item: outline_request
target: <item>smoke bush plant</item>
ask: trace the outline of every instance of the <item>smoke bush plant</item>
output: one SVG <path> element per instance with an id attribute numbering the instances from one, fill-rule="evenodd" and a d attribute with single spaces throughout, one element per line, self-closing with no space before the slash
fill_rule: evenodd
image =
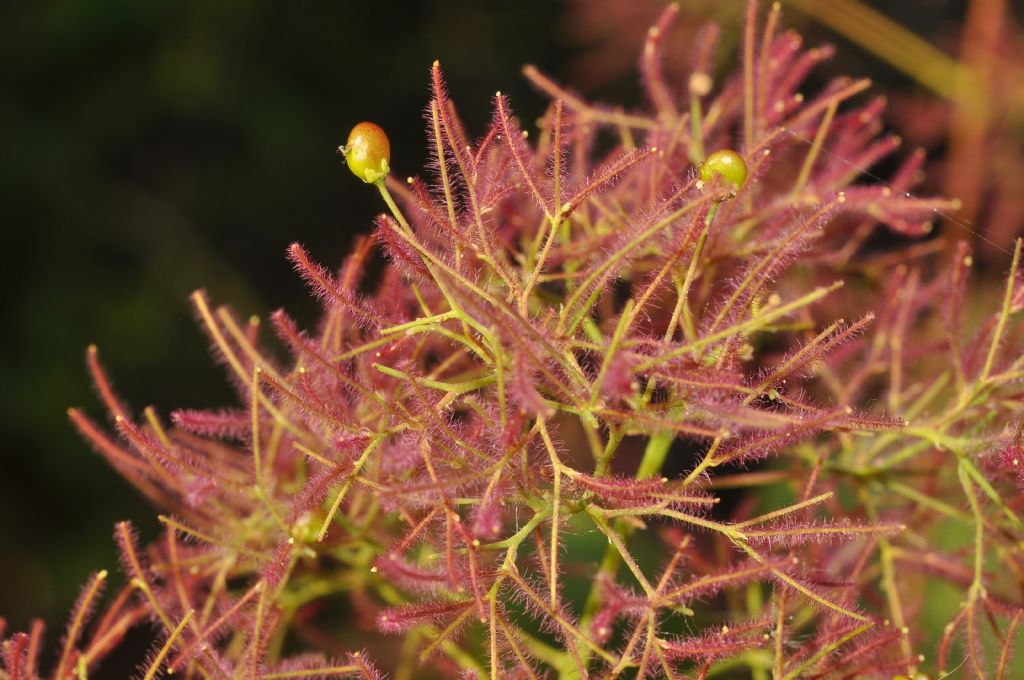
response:
<path id="1" fill-rule="evenodd" d="M 961 668 L 972 677 L 1007 677 L 1022 609 L 1021 312 L 1024 300 L 1018 241 L 1004 290 L 986 315 L 965 304 L 970 255 L 965 245 L 923 240 L 935 211 L 955 210 L 955 201 L 910 197 L 923 157 L 911 153 L 886 183 L 866 182 L 862 171 L 895 151 L 899 140 L 880 136 L 882 101 L 851 102 L 869 83 L 838 78 L 810 99 L 797 89 L 828 48 L 803 49 L 799 35 L 780 30 L 778 5 L 761 21 L 749 2 L 740 69 L 716 87 L 709 59 L 718 29 L 708 25 L 695 47 L 689 81 L 664 82 L 658 60 L 674 6 L 650 29 L 640 64 L 649 110 L 633 113 L 586 103 L 528 66 L 525 74 L 554 101 L 529 138 L 499 92 L 490 128 L 471 144 L 434 63 L 426 132 L 433 159 L 428 179 L 388 177 L 388 139 L 376 126 L 361 124 L 349 142 L 349 167 L 379 190 L 388 208 L 335 275 L 295 244 L 287 254 L 326 308 L 317 333 L 305 333 L 281 310 L 269 320 L 295 359 L 283 366 L 259 349 L 260 322 L 244 322 L 197 291 L 192 302 L 241 399 L 235 410 L 174 412 L 168 427 L 151 408 L 136 416 L 117 398 L 91 347 L 87 359 L 118 436 L 73 409 L 70 418 L 103 457 L 164 511 L 165 535 L 142 548 L 128 521 L 114 528 L 127 583 L 92 622 L 106 572 L 92 576 L 74 611 L 49 678 L 85 677 L 134 625 L 159 631 L 140 676 L 283 678 L 368 677 L 489 677 L 882 677 Z M 3 642 L 3 679 L 38 678 L 42 624 Z M 938 583 L 961 593 L 959 606 L 938 640 L 927 625 Z M 848 247 L 874 232 L 910 237 L 888 251 Z M 377 247 L 388 259 L 377 281 L 365 283 L 362 272 Z M 604 556 L 587 552 L 597 536 Z"/>

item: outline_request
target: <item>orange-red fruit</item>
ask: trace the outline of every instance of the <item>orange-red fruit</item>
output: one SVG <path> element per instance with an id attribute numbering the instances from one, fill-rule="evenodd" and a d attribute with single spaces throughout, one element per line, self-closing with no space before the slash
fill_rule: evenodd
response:
<path id="1" fill-rule="evenodd" d="M 390 142 L 384 130 L 379 126 L 371 122 L 364 121 L 357 124 L 351 131 L 345 146 L 341 148 L 349 168 L 354 174 L 366 183 L 374 183 L 383 179 L 389 174 L 390 152 Z"/>

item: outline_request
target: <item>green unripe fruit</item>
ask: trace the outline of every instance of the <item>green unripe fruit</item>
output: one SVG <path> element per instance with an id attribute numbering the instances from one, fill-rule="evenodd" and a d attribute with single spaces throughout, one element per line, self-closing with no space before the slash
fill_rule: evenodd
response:
<path id="1" fill-rule="evenodd" d="M 340 148 L 345 157 L 348 167 L 358 178 L 367 183 L 375 183 L 385 178 L 389 174 L 390 152 L 390 145 L 388 137 L 382 128 L 372 122 L 360 122 L 352 129 L 344 146 Z"/>
<path id="2" fill-rule="evenodd" d="M 742 156 L 734 150 L 724 149 L 712 153 L 700 166 L 699 172 L 701 182 L 707 184 L 713 181 L 717 176 L 721 176 L 725 183 L 734 189 L 740 188 L 744 183 L 747 177 L 747 166 Z"/>

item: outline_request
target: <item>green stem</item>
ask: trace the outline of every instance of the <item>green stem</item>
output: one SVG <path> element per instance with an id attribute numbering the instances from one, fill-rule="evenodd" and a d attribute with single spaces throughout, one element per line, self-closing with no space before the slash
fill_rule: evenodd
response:
<path id="1" fill-rule="evenodd" d="M 988 378 L 994 365 L 995 357 L 1001 341 L 1003 333 L 1011 311 L 1011 304 L 1017 278 L 1016 274 L 1020 264 L 1022 245 L 1023 239 L 1018 239 L 1015 246 L 1010 272 L 1007 281 L 1002 308 L 999 315 L 996 328 L 993 334 L 984 366 L 980 375 L 980 382 L 984 383 Z"/>
<path id="2" fill-rule="evenodd" d="M 660 471 L 666 458 L 671 444 L 674 439 L 674 433 L 668 431 L 657 433 L 650 437 L 635 476 L 638 479 L 647 479 Z M 614 577 L 622 562 L 619 552 L 615 545 L 609 543 L 598 568 L 597 575 L 605 574 Z M 580 629 L 586 632 L 601 603 L 600 594 L 595 585 L 588 594 L 580 622 Z M 632 532 L 632 527 L 624 522 L 620 521 L 615 523 L 614 530 L 621 537 L 623 543 L 627 542 Z M 584 665 L 589 655 L 587 648 L 583 647 L 578 650 Z M 602 460 L 608 459 L 609 463 L 604 464 L 600 469 L 603 474 L 609 467 L 611 455 L 606 455 Z M 597 577 L 593 582 L 597 584 Z"/>
<path id="3" fill-rule="evenodd" d="M 720 202 L 716 201 L 712 205 L 705 219 L 703 228 L 699 237 L 679 294 L 677 306 L 681 306 L 682 317 L 687 341 L 692 342 L 696 337 L 696 332 L 689 303 L 689 294 L 692 284 L 695 279 L 711 225 L 719 209 Z M 677 316 L 674 311 L 673 318 Z"/>

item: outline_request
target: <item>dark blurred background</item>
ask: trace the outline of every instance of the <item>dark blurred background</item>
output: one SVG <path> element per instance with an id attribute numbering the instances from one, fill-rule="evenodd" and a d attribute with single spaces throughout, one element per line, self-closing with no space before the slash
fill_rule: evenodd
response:
<path id="1" fill-rule="evenodd" d="M 145 539 L 156 535 L 155 512 L 75 435 L 65 416 L 67 406 L 81 406 L 98 420 L 104 415 L 83 368 L 85 347 L 94 341 L 120 392 L 136 410 L 152 403 L 164 416 L 176 407 L 214 407 L 232 401 L 222 371 L 209 360 L 206 340 L 195 325 L 186 296 L 198 286 L 246 316 L 285 306 L 307 327 L 315 324 L 318 312 L 284 258 L 285 246 L 301 240 L 322 263 L 338 264 L 353 234 L 365 231 L 381 207 L 376 193 L 346 172 L 335 150 L 353 124 L 365 118 L 380 123 L 391 135 L 395 173 L 416 174 L 425 157 L 422 111 L 428 99 L 428 67 L 438 57 L 470 132 L 482 133 L 495 89 L 509 93 L 519 116 L 531 122 L 545 105 L 519 74 L 527 61 L 594 96 L 630 106 L 639 100 L 632 68 L 644 29 L 658 12 L 657 2 L 469 2 L 211 2 L 207 0 L 83 0 L 16 2 L 0 2 L 0 224 L 3 230 L 0 371 L 0 612 L 19 630 L 35 615 L 49 621 L 50 641 L 90 571 L 117 567 L 110 531 L 114 521 L 131 517 Z M 933 43 L 954 45 L 966 2 L 908 0 L 874 4 Z M 860 49 L 816 27 L 794 8 L 783 19 L 840 44 L 837 70 L 872 75 L 885 87 L 926 94 L 921 87 Z M 742 11 L 742 1 L 684 3 L 684 14 L 715 13 L 729 26 Z"/>

